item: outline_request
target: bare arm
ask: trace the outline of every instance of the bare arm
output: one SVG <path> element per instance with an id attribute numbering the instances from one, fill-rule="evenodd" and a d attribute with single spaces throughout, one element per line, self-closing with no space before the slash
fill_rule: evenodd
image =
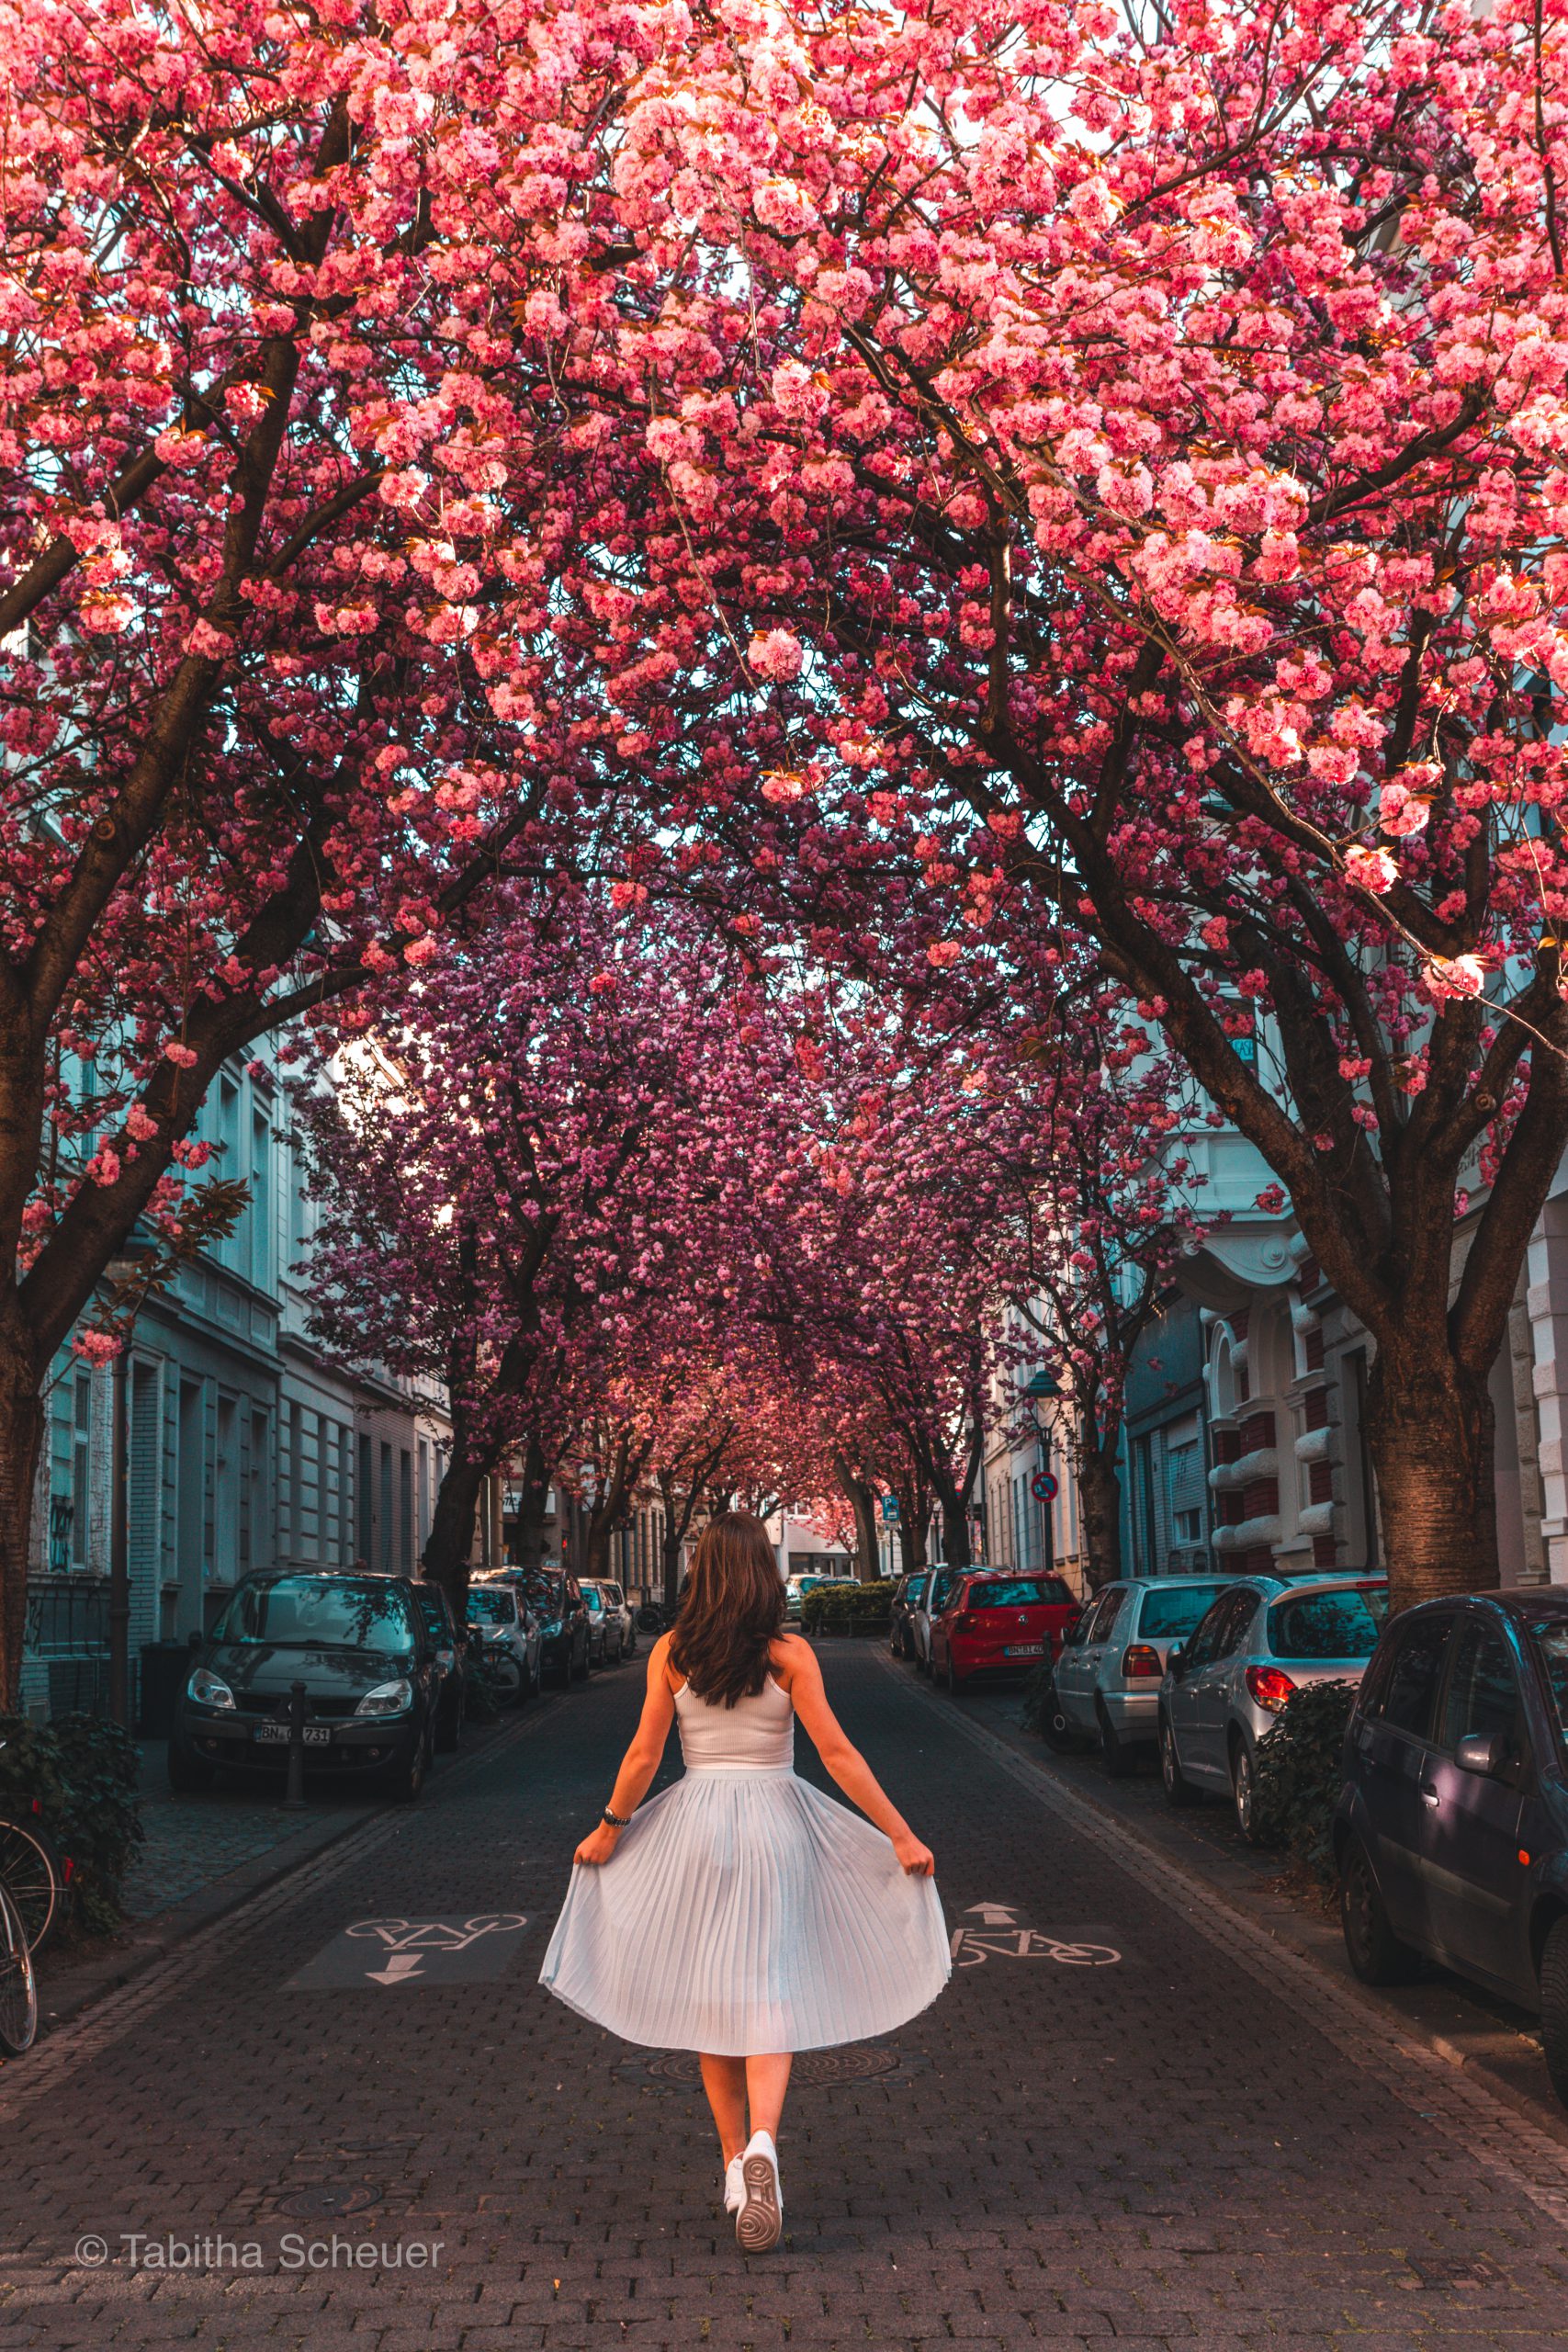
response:
<path id="1" fill-rule="evenodd" d="M 816 1747 L 824 1768 L 848 1797 L 891 1841 L 900 1862 L 908 1874 L 928 1876 L 935 1871 L 931 1851 L 918 1839 L 886 1795 L 863 1758 L 845 1736 L 828 1702 L 818 1660 L 808 1644 L 797 1636 L 784 1636 L 774 1646 L 779 1678 L 790 1695 L 797 1717 Z"/>
<path id="2" fill-rule="evenodd" d="M 674 1695 L 668 1668 L 670 1636 L 666 1634 L 656 1642 L 649 1656 L 644 1707 L 636 1733 L 621 1762 L 607 1809 L 624 1817 L 629 1817 L 644 1796 L 659 1767 L 674 1714 Z M 577 1848 L 573 1861 L 587 1864 L 603 1864 L 612 1857 L 621 1832 L 603 1819 Z"/>

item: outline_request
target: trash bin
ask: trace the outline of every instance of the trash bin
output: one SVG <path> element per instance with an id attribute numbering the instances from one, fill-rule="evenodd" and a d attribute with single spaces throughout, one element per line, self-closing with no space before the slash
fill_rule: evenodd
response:
<path id="1" fill-rule="evenodd" d="M 190 1648 L 184 1641 L 164 1641 L 144 1645 L 141 1651 L 141 1708 L 138 1731 L 143 1738 L 166 1739 L 172 1733 L 175 1705 L 190 1664 Z"/>

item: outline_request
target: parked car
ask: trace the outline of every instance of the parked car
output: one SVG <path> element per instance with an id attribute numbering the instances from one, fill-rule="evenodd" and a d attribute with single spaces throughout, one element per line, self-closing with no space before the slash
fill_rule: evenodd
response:
<path id="1" fill-rule="evenodd" d="M 917 1672 L 931 1672 L 931 1629 L 935 1617 L 941 1611 L 958 1579 L 966 1571 L 940 1563 L 931 1569 L 920 1599 L 911 1606 L 909 1614 L 913 1658 Z"/>
<path id="2" fill-rule="evenodd" d="M 542 1679 L 542 1637 L 538 1620 L 525 1590 L 511 1578 L 498 1576 L 477 1578 L 470 1583 L 467 1600 L 468 1625 L 479 1637 L 482 1669 L 501 1701 L 522 1704 L 537 1694 Z"/>
<path id="3" fill-rule="evenodd" d="M 590 1671 L 590 1616 L 578 1579 L 558 1570 L 528 1571 L 525 1586 L 533 1611 L 540 1622 L 543 1673 L 560 1689 L 567 1689 L 572 1680 L 586 1680 Z"/>
<path id="4" fill-rule="evenodd" d="M 896 1657 L 912 1661 L 915 1655 L 913 1623 L 913 1614 L 919 1602 L 927 1582 L 926 1572 L 901 1577 L 896 1588 L 891 1603 L 890 1654 Z"/>
<path id="5" fill-rule="evenodd" d="M 1162 1776 L 1168 1799 L 1176 1805 L 1191 1802 L 1204 1792 L 1229 1792 L 1242 1838 L 1254 1838 L 1255 1749 L 1299 1687 L 1333 1680 L 1360 1680 L 1387 1618 L 1387 1581 L 1381 1577 L 1302 1579 L 1264 1576 L 1242 1578 L 1223 1590 L 1185 1644 L 1171 1646 L 1159 1692 L 1158 1734 Z"/>
<path id="6" fill-rule="evenodd" d="M 605 1578 L 581 1580 L 585 1600 L 592 1590 L 597 1590 L 604 1598 L 611 1622 L 613 1642 L 615 1625 L 619 1626 L 619 1646 L 615 1652 L 616 1657 L 635 1656 L 637 1647 L 636 1618 L 618 1582 Z"/>
<path id="7" fill-rule="evenodd" d="M 1123 1775 L 1134 1759 L 1139 1745 L 1157 1740 L 1160 1685 L 1171 1646 L 1189 1638 L 1224 1586 L 1216 1578 L 1131 1577 L 1107 1585 L 1085 1605 L 1076 1626 L 1066 1627 L 1052 1679 L 1053 1708 L 1042 1713 L 1047 1738 L 1059 1747 L 1097 1741 L 1111 1776 Z"/>
<path id="8" fill-rule="evenodd" d="M 601 1667 L 619 1661 L 623 1654 L 622 1629 L 618 1613 L 613 1611 L 597 1581 L 583 1580 L 581 1589 L 588 1615 L 590 1664 Z"/>
<path id="9" fill-rule="evenodd" d="M 249 1577 L 237 1587 L 206 1641 L 197 1650 L 176 1708 L 167 1755 L 170 1782 L 180 1791 L 209 1786 L 219 1766 L 279 1774 L 288 1762 L 291 1684 L 305 1686 L 304 1755 L 307 1771 L 355 1774 L 406 1802 L 417 1798 L 431 1765 L 438 1676 L 414 1585 L 403 1577 L 329 1571 L 287 1571 Z"/>
<path id="10" fill-rule="evenodd" d="M 457 1626 L 446 1588 L 433 1579 L 424 1577 L 414 1583 L 415 1597 L 433 1651 L 437 1680 L 434 1712 L 434 1748 L 447 1753 L 457 1748 L 466 1714 L 469 1651 L 468 1630 Z"/>
<path id="11" fill-rule="evenodd" d="M 944 1677 L 948 1691 L 954 1694 L 974 1680 L 1021 1677 L 1059 1646 L 1061 1631 L 1077 1607 L 1065 1580 L 1054 1575 L 1001 1570 L 964 1571 L 955 1581 L 931 1629 L 932 1675 Z"/>
<path id="12" fill-rule="evenodd" d="M 832 1577 L 824 1573 L 812 1573 L 785 1578 L 785 1623 L 798 1623 L 801 1619 L 803 1600 L 812 1591 L 823 1586 L 839 1585 L 855 1581 L 852 1578 Z"/>
<path id="13" fill-rule="evenodd" d="M 1383 1985 L 1409 1979 L 1424 1955 L 1540 2013 L 1548 2067 L 1557 2095 L 1568 2104 L 1568 1593 L 1521 1590 L 1421 1603 L 1389 1623 L 1361 1685 L 1346 1734 L 1343 1788 L 1333 1831 L 1341 1883 L 1341 1921 L 1350 1966 L 1365 1983 Z"/>

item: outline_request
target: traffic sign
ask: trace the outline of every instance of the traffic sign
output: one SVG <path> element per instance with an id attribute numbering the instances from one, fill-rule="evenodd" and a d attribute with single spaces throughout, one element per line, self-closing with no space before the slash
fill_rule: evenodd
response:
<path id="1" fill-rule="evenodd" d="M 881 1497 L 881 1517 L 885 1524 L 898 1524 L 900 1518 L 900 1507 L 898 1498 L 891 1493 Z"/>
<path id="2" fill-rule="evenodd" d="M 1043 1502 L 1054 1500 L 1059 1493 L 1059 1483 L 1055 1474 L 1045 1470 L 1041 1470 L 1033 1474 L 1031 1482 L 1031 1491 L 1034 1499 Z"/>

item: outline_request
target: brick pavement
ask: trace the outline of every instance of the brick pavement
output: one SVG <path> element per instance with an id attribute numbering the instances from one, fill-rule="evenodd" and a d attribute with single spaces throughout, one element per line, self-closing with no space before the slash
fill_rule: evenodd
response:
<path id="1" fill-rule="evenodd" d="M 577 2352 L 577 2347 L 1041 2346 L 1137 2352 L 1461 2352 L 1568 2346 L 1568 2154 L 1355 1996 L 1206 1906 L 1189 1882 L 858 1647 L 827 1646 L 823 1665 L 849 1725 L 936 1849 L 949 1920 L 993 1939 L 933 2009 L 892 2038 L 901 2064 L 888 2079 L 795 2094 L 783 2136 L 787 2234 L 776 2255 L 745 2261 L 712 2202 L 716 2168 L 696 2091 L 634 2087 L 615 2073 L 632 2054 L 545 1996 L 534 1982 L 573 1840 L 602 1803 L 641 1681 L 634 1669 L 551 1701 L 496 1749 L 436 1778 L 420 1808 L 379 1818 L 261 1901 L 230 1916 L 0 2077 L 0 2352 L 190 2345 L 213 2352 L 310 2344 L 313 2352 Z M 514 1911 L 531 1919 L 520 1961 L 498 1984 L 289 1991 L 293 1971 L 353 1919 Z M 265 2269 L 167 2273 L 72 2259 L 81 2232 L 256 2243 Z M 285 2231 L 348 2246 L 442 2243 L 434 2270 L 282 2267 Z M 1124 1957 L 1103 1968 L 1003 1956 L 1003 1928 L 969 1905 L 1008 1909 L 1011 1930 L 1097 1931 Z M 346 2219 L 298 2219 L 299 2195 L 359 2203 Z M 1442 2284 L 1442 2266 L 1472 2266 L 1473 2284 Z"/>

